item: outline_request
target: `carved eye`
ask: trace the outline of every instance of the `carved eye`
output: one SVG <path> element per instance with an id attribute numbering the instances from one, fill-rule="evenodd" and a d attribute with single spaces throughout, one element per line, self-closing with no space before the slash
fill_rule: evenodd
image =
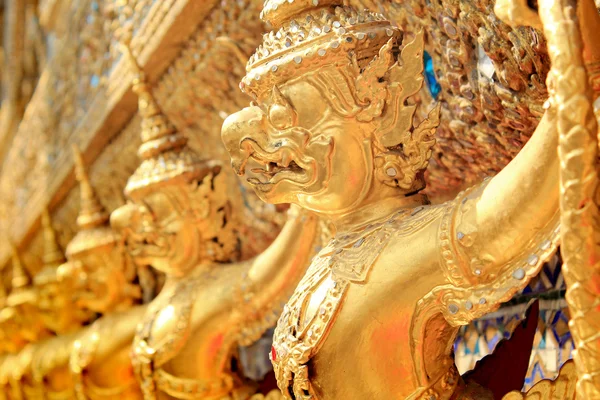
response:
<path id="1" fill-rule="evenodd" d="M 271 123 L 275 128 L 283 130 L 292 126 L 294 122 L 294 112 L 291 107 L 287 107 L 283 105 L 277 104 L 273 104 L 269 109 L 269 119 Z"/>

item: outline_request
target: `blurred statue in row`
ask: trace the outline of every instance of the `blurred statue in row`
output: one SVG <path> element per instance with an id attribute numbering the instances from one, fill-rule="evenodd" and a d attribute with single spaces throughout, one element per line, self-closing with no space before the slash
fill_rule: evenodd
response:
<path id="1" fill-rule="evenodd" d="M 16 399 L 49 396 L 60 398 L 113 398 L 118 395 L 122 398 L 139 398 L 139 391 L 129 359 L 129 350 L 137 322 L 143 312 L 144 306 L 131 307 L 141 299 L 141 288 L 133 282 L 136 277 L 134 265 L 130 262 L 118 237 L 108 225 L 108 214 L 102 206 L 90 184 L 79 149 L 74 149 L 77 178 L 80 184 L 81 208 L 77 221 L 79 230 L 66 248 L 66 258 L 59 246 L 54 228 L 47 212 L 42 217 L 44 243 L 43 268 L 30 279 L 15 248 L 13 258 L 12 285 L 2 313 L 1 331 L 7 338 L 8 354 L 3 356 L 0 366 L 0 384 Z"/>
<path id="2" fill-rule="evenodd" d="M 133 90 L 139 95 L 139 111 L 142 118 L 142 142 L 138 153 L 143 162 L 129 179 L 125 189 L 128 203 L 111 214 L 111 226 L 121 235 L 131 256 L 138 265 L 149 265 L 165 273 L 166 279 L 162 289 L 149 305 L 136 331 L 131 355 L 135 373 L 140 384 L 144 399 L 238 399 L 263 398 L 255 383 L 245 378 L 237 352 L 238 346 L 252 343 L 274 324 L 284 303 L 304 272 L 318 240 L 319 226 L 317 217 L 291 209 L 288 221 L 275 241 L 257 257 L 249 260 L 240 260 L 240 243 L 221 167 L 216 163 L 204 160 L 188 146 L 187 140 L 174 126 L 160 109 L 133 55 L 125 48 L 136 73 Z M 280 398 L 277 391 L 270 394 L 268 398 Z"/>

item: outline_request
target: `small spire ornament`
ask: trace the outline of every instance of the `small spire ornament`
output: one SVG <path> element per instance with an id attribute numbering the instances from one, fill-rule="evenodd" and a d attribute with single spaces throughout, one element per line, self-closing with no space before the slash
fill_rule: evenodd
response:
<path id="1" fill-rule="evenodd" d="M 77 223 L 79 230 L 76 235 L 69 243 L 66 250 L 67 257 L 70 259 L 74 256 L 115 242 L 117 238 L 115 234 L 109 225 L 109 214 L 100 201 L 94 189 L 91 184 L 83 159 L 82 155 L 78 147 L 75 144 L 72 148 L 74 158 L 76 178 L 80 186 L 80 211 L 77 219 Z"/>
<path id="2" fill-rule="evenodd" d="M 147 81 L 145 76 L 128 46 L 122 45 L 123 51 L 128 58 L 135 74 L 133 82 L 133 90 L 138 96 L 139 113 L 142 119 L 141 128 L 141 135 L 142 143 L 137 153 L 143 161 L 128 181 L 125 190 L 126 195 L 132 197 L 143 196 L 147 189 L 153 189 L 156 185 L 175 184 L 182 181 L 189 182 L 196 179 L 201 181 L 208 171 L 208 166 L 187 144 L 187 138 L 178 131 L 161 109 L 151 93 L 151 88 Z"/>
<path id="3" fill-rule="evenodd" d="M 44 247 L 43 262 L 45 267 L 49 267 L 56 268 L 66 261 L 65 257 L 58 243 L 55 230 L 52 225 L 51 218 L 47 209 L 42 213 L 42 222 L 44 242 Z"/>
<path id="4" fill-rule="evenodd" d="M 107 223 L 109 219 L 109 215 L 99 200 L 94 189 L 91 185 L 81 152 L 76 144 L 72 148 L 75 165 L 75 175 L 80 187 L 80 211 L 77 220 L 77 224 L 80 230 L 84 229 L 88 229 L 103 225 Z"/>
<path id="5" fill-rule="evenodd" d="M 17 291 L 25 288 L 31 285 L 31 280 L 28 274 L 24 268 L 19 254 L 17 249 L 15 245 L 11 242 L 12 252 L 12 272 L 11 285 L 13 291 Z"/>

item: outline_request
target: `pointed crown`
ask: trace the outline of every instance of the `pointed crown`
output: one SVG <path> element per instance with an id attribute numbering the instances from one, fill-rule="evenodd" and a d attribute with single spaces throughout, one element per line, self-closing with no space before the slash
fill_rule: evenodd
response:
<path id="1" fill-rule="evenodd" d="M 11 289 L 10 293 L 6 299 L 6 304 L 10 307 L 14 307 L 26 304 L 33 304 L 36 300 L 37 296 L 35 291 L 31 284 L 32 283 L 29 275 L 23 266 L 16 246 L 9 240 L 8 241 L 12 249 L 12 266 Z"/>
<path id="2" fill-rule="evenodd" d="M 128 57 L 135 72 L 135 77 L 133 83 L 133 90 L 138 96 L 138 102 L 139 112 L 142 119 L 141 128 L 141 135 L 142 143 L 139 149 L 138 153 L 142 160 L 141 164 L 128 180 L 125 190 L 127 196 L 135 195 L 155 186 L 182 180 L 202 179 L 206 173 L 206 163 L 199 158 L 197 154 L 190 149 L 187 144 L 187 138 L 178 131 L 165 115 L 152 95 L 150 86 L 146 80 L 144 74 L 128 46 L 122 46 L 125 53 Z"/>
<path id="3" fill-rule="evenodd" d="M 353 56 L 361 67 L 368 63 L 391 38 L 400 39 L 402 33 L 381 15 L 367 11 L 358 12 L 352 7 L 343 6 L 343 0 L 266 0 L 260 17 L 274 29 L 263 37 L 263 42 L 249 60 L 246 68 L 247 74 L 242 80 L 240 87 L 244 92 L 256 98 L 261 98 L 276 85 L 326 65 L 347 64 Z"/>
<path id="4" fill-rule="evenodd" d="M 46 209 L 42 215 L 42 221 L 44 241 L 44 249 L 43 260 L 44 266 L 51 267 L 57 267 L 66 261 L 63 253 L 58 243 L 55 230 L 54 230 L 49 213 Z"/>
<path id="5" fill-rule="evenodd" d="M 44 242 L 43 267 L 40 271 L 36 273 L 33 280 L 35 285 L 43 285 L 48 283 L 57 281 L 57 268 L 66 261 L 63 253 L 58 244 L 55 231 L 52 225 L 50 215 L 46 209 L 42 215 L 42 222 Z"/>
<path id="6" fill-rule="evenodd" d="M 80 187 L 80 211 L 77 220 L 77 224 L 80 230 L 91 228 L 103 225 L 107 223 L 109 219 L 109 215 L 99 200 L 90 182 L 81 152 L 77 146 L 72 147 L 75 165 L 75 174 Z"/>
<path id="7" fill-rule="evenodd" d="M 30 278 L 28 274 L 25 270 L 22 264 L 21 259 L 15 246 L 11 242 L 12 250 L 12 272 L 11 285 L 13 290 L 17 290 L 25 288 L 31 284 Z"/>
<path id="8" fill-rule="evenodd" d="M 74 145 L 73 150 L 75 165 L 76 178 L 79 182 L 81 199 L 80 210 L 77 220 L 79 230 L 75 237 L 69 243 L 66 250 L 67 257 L 70 258 L 76 255 L 117 241 L 117 237 L 113 230 L 109 227 L 109 214 L 99 200 L 95 191 L 91 185 L 83 159 L 82 155 L 78 147 Z"/>

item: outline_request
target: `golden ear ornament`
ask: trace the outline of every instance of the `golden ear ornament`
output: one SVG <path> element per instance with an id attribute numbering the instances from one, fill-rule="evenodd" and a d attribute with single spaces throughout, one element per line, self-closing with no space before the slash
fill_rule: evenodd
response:
<path id="1" fill-rule="evenodd" d="M 397 61 L 389 68 L 392 59 L 393 39 L 389 40 L 379 53 L 356 79 L 356 87 L 359 101 L 367 101 L 368 105 L 356 116 L 359 121 L 372 121 L 377 124 L 377 139 L 385 150 L 375 155 L 376 177 L 384 184 L 410 191 L 416 191 L 424 188 L 424 182 L 416 182 L 419 172 L 427 167 L 435 141 L 434 135 L 440 120 L 440 103 L 436 104 L 425 118 L 416 127 L 414 119 L 417 108 L 416 104 L 408 104 L 409 99 L 421 90 L 423 83 L 423 31 L 415 35 L 414 39 L 404 46 Z"/>

